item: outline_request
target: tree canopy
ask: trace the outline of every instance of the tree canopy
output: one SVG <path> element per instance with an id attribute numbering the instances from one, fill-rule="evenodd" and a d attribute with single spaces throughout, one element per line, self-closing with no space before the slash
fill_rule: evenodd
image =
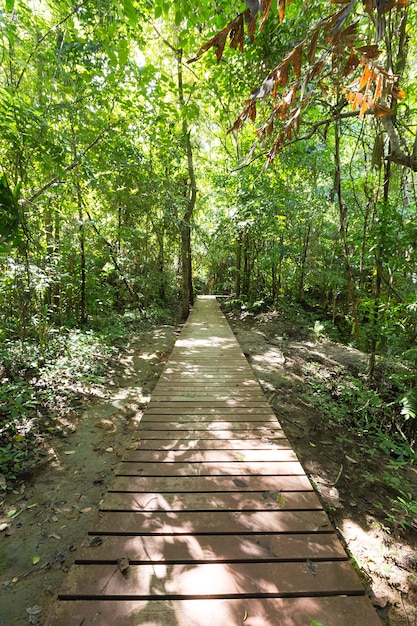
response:
<path id="1" fill-rule="evenodd" d="M 177 306 L 185 318 L 196 291 L 230 294 L 243 306 L 277 306 L 294 301 L 328 325 L 335 337 L 352 343 L 369 354 L 369 384 L 378 355 L 403 358 L 411 369 L 394 402 L 407 422 L 416 396 L 416 194 L 414 174 L 417 170 L 415 44 L 412 34 L 417 26 L 416 5 L 405 0 L 360 1 L 298 0 L 219 0 L 207 2 L 120 0 L 40 0 L 4 0 L 0 6 L 0 264 L 1 339 L 5 342 L 32 340 L 47 343 L 57 329 L 87 327 L 101 316 Z"/>

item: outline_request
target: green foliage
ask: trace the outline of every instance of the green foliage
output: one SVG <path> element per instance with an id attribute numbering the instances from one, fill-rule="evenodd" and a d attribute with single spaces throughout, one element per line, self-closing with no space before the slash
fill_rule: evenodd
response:
<path id="1" fill-rule="evenodd" d="M 405 530 L 417 525 L 417 500 L 412 493 L 406 493 L 402 491 L 400 496 L 390 501 L 392 505 L 389 513 L 387 517 L 388 521 L 395 525 L 400 527 Z"/>
<path id="2" fill-rule="evenodd" d="M 325 335 L 325 325 L 321 322 L 318 320 L 316 320 L 313 327 L 311 328 L 313 335 L 313 337 L 316 342 L 323 338 Z"/>
<path id="3" fill-rule="evenodd" d="M 408 418 L 401 413 L 400 400 L 396 402 L 388 402 L 384 396 L 387 392 L 387 388 L 375 389 L 370 388 L 365 381 L 349 374 L 342 368 L 338 368 L 337 374 L 333 371 L 327 376 L 323 376 L 312 362 L 306 369 L 310 391 L 306 396 L 310 402 L 332 422 L 341 425 L 358 434 L 365 436 L 382 450 L 400 462 L 417 463 L 417 455 L 411 434 L 408 439 L 404 434 L 405 424 Z"/>
<path id="4" fill-rule="evenodd" d="M 417 268 L 414 181 L 407 171 L 391 162 L 389 172 L 382 169 L 387 160 L 384 120 L 362 121 L 345 112 L 345 101 L 336 101 L 333 86 L 308 79 L 319 94 L 303 111 L 302 126 L 295 132 L 295 102 L 289 95 L 285 113 L 273 122 L 280 127 L 287 113 L 293 115 L 284 140 L 293 139 L 268 171 L 257 158 L 244 167 L 257 125 L 227 134 L 253 87 L 259 85 L 331 5 L 323 2 L 291 3 L 281 24 L 275 7 L 252 45 L 245 41 L 245 52 L 229 50 L 218 65 L 210 52 L 193 65 L 183 64 L 183 103 L 179 102 L 175 50 L 181 48 L 185 60 L 236 15 L 236 4 L 227 0 L 212 4 L 132 0 L 83 4 L 75 9 L 65 1 L 32 3 L 7 0 L 0 9 L 0 164 L 0 338 L 4 343 L 5 368 L 15 373 L 5 385 L 24 385 L 12 392 L 17 400 L 4 399 L 4 411 L 13 424 L 37 415 L 47 384 L 91 384 L 102 380 L 108 338 L 122 346 L 127 329 L 150 320 L 169 318 L 181 286 L 180 227 L 189 194 L 183 124 L 189 129 L 197 176 L 198 198 L 192 230 L 193 260 L 199 291 L 235 295 L 229 306 L 243 316 L 275 311 L 290 322 L 311 329 L 314 339 L 326 336 L 370 352 L 376 363 L 367 381 L 312 381 L 314 399 L 336 419 L 374 437 L 380 447 L 398 458 L 413 459 L 417 405 L 417 310 L 415 292 Z M 401 135 L 400 147 L 411 141 L 415 94 L 411 88 L 405 108 L 396 104 L 396 129 Z M 416 49 L 411 43 L 403 55 L 402 84 L 412 79 Z M 378 355 L 404 361 L 405 368 L 382 372 Z M 340 111 L 341 163 L 335 164 L 335 111 Z M 393 59 L 401 26 L 399 10 L 391 24 Z M 33 387 L 25 387 L 31 367 L 42 371 Z M 269 101 L 258 99 L 258 116 L 269 116 Z M 342 181 L 338 200 L 337 178 Z M 387 383 L 382 394 L 381 378 Z"/>
<path id="5" fill-rule="evenodd" d="M 125 349 L 134 333 L 157 323 L 171 323 L 175 314 L 172 309 L 155 307 L 146 311 L 133 311 L 120 315 L 114 313 L 106 317 L 100 316 L 93 320 L 90 327 L 82 330 L 77 328 L 49 328 L 48 339 L 42 344 L 33 340 L 6 340 L 0 344 L 0 471 L 11 481 L 35 467 L 43 458 L 43 438 L 48 432 L 53 433 L 61 429 L 60 422 L 78 404 L 80 395 L 88 395 L 108 381 L 108 373 L 121 350 Z"/>

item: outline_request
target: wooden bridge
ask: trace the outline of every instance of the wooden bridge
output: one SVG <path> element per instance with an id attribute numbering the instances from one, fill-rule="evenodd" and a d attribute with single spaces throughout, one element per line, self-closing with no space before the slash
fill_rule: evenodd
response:
<path id="1" fill-rule="evenodd" d="M 382 626 L 380 621 L 301 466 L 214 298 L 200 298 L 191 314 L 156 387 L 134 442 L 127 450 L 89 534 L 88 547 L 83 547 L 44 626 L 301 626 Z"/>

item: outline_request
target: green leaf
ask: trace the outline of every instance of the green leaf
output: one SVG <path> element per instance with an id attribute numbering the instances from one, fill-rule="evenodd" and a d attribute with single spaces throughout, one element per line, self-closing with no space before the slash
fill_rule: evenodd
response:
<path id="1" fill-rule="evenodd" d="M 19 225 L 19 216 L 18 205 L 14 196 L 10 188 L 5 175 L 0 178 L 0 237 L 5 241 L 11 240 Z"/>
<path id="2" fill-rule="evenodd" d="M 6 7 L 6 11 L 11 12 L 14 8 L 15 0 L 6 0 L 6 4 L 5 2 Z"/>
<path id="3" fill-rule="evenodd" d="M 320 622 L 316 620 L 311 620 L 310 622 L 310 626 L 326 626 Z"/>
<path id="4" fill-rule="evenodd" d="M 129 54 L 128 44 L 126 40 L 122 39 L 119 43 L 117 51 L 118 55 L 119 66 L 122 68 L 125 66 L 128 60 Z"/>
<path id="5" fill-rule="evenodd" d="M 277 502 L 278 506 L 282 508 L 286 506 L 286 499 L 280 492 L 277 496 Z"/>
<path id="6" fill-rule="evenodd" d="M 32 564 L 35 565 L 40 562 L 41 559 L 40 556 L 37 555 L 32 558 Z"/>
<path id="7" fill-rule="evenodd" d="M 129 23 L 133 28 L 137 26 L 138 18 L 137 12 L 131 1 L 132 0 L 123 0 L 123 6 L 124 12 L 126 16 L 128 19 Z"/>

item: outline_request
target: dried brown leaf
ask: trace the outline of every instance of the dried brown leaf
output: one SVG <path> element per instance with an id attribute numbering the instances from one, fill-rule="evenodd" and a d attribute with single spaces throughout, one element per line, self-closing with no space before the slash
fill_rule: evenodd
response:
<path id="1" fill-rule="evenodd" d="M 405 91 L 397 86 L 396 85 L 392 85 L 390 91 L 392 96 L 397 99 L 404 99 L 406 95 Z"/>
<path id="2" fill-rule="evenodd" d="M 351 24 L 340 33 L 339 41 L 346 45 L 355 41 L 356 37 L 356 33 L 358 26 L 359 22 L 354 22 L 356 23 Z"/>
<path id="3" fill-rule="evenodd" d="M 327 25 L 327 29 L 331 27 L 331 33 L 328 39 L 331 42 L 336 43 L 338 40 L 342 29 L 344 24 L 352 11 L 356 3 L 352 0 L 345 6 L 337 13 L 330 18 Z"/>
<path id="4" fill-rule="evenodd" d="M 360 91 L 366 86 L 371 75 L 371 71 L 369 65 L 370 64 L 366 64 L 359 84 L 359 91 Z"/>
<path id="5" fill-rule="evenodd" d="M 279 118 L 283 120 L 284 118 L 285 120 L 287 110 L 288 108 L 288 103 L 284 100 L 282 100 L 282 104 L 281 108 L 279 112 Z"/>
<path id="6" fill-rule="evenodd" d="M 358 92 L 355 94 L 355 98 L 352 104 L 353 111 L 354 110 L 363 105 L 362 104 L 364 99 L 364 95 L 362 93 Z"/>
<path id="7" fill-rule="evenodd" d="M 309 63 L 312 64 L 314 60 L 316 52 L 319 33 L 319 32 L 320 31 L 316 30 L 313 35 L 310 42 L 307 55 Z"/>
<path id="8" fill-rule="evenodd" d="M 254 122 L 256 119 L 256 114 L 257 116 L 256 109 L 256 105 L 255 103 L 251 103 L 250 107 L 249 105 L 248 115 L 249 119 Z"/>
<path id="9" fill-rule="evenodd" d="M 361 53 L 365 58 L 365 62 L 367 62 L 367 60 L 373 60 L 377 58 L 381 55 L 382 52 L 376 44 L 371 44 L 373 45 L 368 45 L 357 48 L 356 47 L 357 52 Z"/>
<path id="10" fill-rule="evenodd" d="M 364 97 L 362 103 L 359 113 L 359 118 L 362 119 L 364 118 L 365 114 L 369 107 L 367 98 Z"/>
<path id="11" fill-rule="evenodd" d="M 309 80 L 311 80 L 317 76 L 321 71 L 323 69 L 324 63 L 322 60 L 320 60 L 316 62 L 312 68 L 309 74 Z"/>
<path id="12" fill-rule="evenodd" d="M 278 85 L 284 87 L 287 85 L 288 79 L 288 69 L 289 65 L 288 60 L 286 60 L 280 64 L 276 69 L 277 73 L 277 79 L 276 77 L 277 83 Z"/>
<path id="13" fill-rule="evenodd" d="M 259 27 L 260 32 L 263 28 L 271 8 L 272 2 L 272 0 L 261 0 L 262 15 L 261 20 Z"/>
<path id="14" fill-rule="evenodd" d="M 373 107 L 373 110 L 377 118 L 382 117 L 390 115 L 392 115 L 393 112 L 391 108 L 387 106 L 375 103 Z"/>
<path id="15" fill-rule="evenodd" d="M 225 44 L 229 33 L 232 27 L 232 23 L 229 23 L 225 28 L 220 31 L 200 48 L 196 56 L 188 60 L 188 64 L 194 62 L 200 58 L 203 54 L 213 47 L 216 48 L 215 52 L 218 62 L 220 61 L 223 55 Z"/>
<path id="16" fill-rule="evenodd" d="M 379 75 L 378 78 L 375 90 L 374 97 L 375 101 L 379 100 L 380 97 L 382 93 L 383 79 L 381 75 Z"/>
<path id="17" fill-rule="evenodd" d="M 342 71 L 342 76 L 346 77 L 347 76 L 353 72 L 358 66 L 360 61 L 358 57 L 354 51 L 352 50 L 350 54 Z"/>
<path id="18" fill-rule="evenodd" d="M 282 23 L 285 17 L 286 0 L 279 0 L 278 11 L 280 22 Z"/>
<path id="19" fill-rule="evenodd" d="M 243 53 L 244 45 L 244 24 L 243 13 L 236 19 L 234 24 L 230 31 L 230 47 L 233 49 L 238 49 Z"/>
<path id="20" fill-rule="evenodd" d="M 253 15 L 252 15 L 250 10 L 246 9 L 244 13 L 244 17 L 247 25 L 247 31 L 248 37 L 251 43 L 253 43 L 255 35 L 256 30 L 257 18 L 257 14 Z"/>
<path id="21" fill-rule="evenodd" d="M 373 4 L 373 0 L 362 0 L 365 11 L 367 13 L 370 15 L 373 13 L 374 6 Z"/>
<path id="22" fill-rule="evenodd" d="M 274 75 L 274 84 L 271 95 L 272 99 L 275 99 L 277 94 L 278 82 L 277 77 L 275 72 Z"/>
<path id="23" fill-rule="evenodd" d="M 239 48 L 242 52 L 244 43 L 244 18 L 248 27 L 248 38 L 253 41 L 256 25 L 256 16 L 252 18 L 250 10 L 246 9 L 243 13 L 239 14 L 235 19 L 230 22 L 221 30 L 208 41 L 201 46 L 196 56 L 188 60 L 188 63 L 192 63 L 199 59 L 204 53 L 214 47 L 217 60 L 219 63 L 223 55 L 228 35 L 230 34 L 230 44 L 232 48 Z"/>
<path id="24" fill-rule="evenodd" d="M 293 50 L 289 56 L 289 61 L 293 69 L 294 74 L 298 79 L 301 74 L 302 58 L 302 54 L 304 42 L 299 43 Z"/>
<path id="25" fill-rule="evenodd" d="M 328 94 L 327 90 L 322 81 L 319 81 L 319 86 L 321 90 L 322 95 L 325 101 L 326 100 L 328 99 Z"/>

